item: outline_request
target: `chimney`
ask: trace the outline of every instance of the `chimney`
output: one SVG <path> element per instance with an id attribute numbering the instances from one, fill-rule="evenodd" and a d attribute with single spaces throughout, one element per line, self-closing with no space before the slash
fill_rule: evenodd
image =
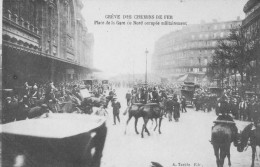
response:
<path id="1" fill-rule="evenodd" d="M 217 23 L 217 19 L 213 19 L 213 21 L 212 19 L 213 23 Z"/>
<path id="2" fill-rule="evenodd" d="M 237 21 L 240 21 L 240 16 L 237 16 Z"/>

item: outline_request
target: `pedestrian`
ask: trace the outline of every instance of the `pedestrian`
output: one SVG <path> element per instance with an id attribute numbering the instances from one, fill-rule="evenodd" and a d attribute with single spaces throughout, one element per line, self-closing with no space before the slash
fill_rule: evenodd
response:
<path id="1" fill-rule="evenodd" d="M 7 123 L 11 122 L 15 120 L 15 109 L 18 109 L 13 107 L 14 105 L 12 103 L 12 99 L 11 97 L 7 97 L 4 101 L 3 99 L 4 104 L 3 102 L 3 120 L 2 118 L 3 123 Z"/>
<path id="2" fill-rule="evenodd" d="M 186 107 L 186 98 L 183 96 L 181 100 L 182 114 L 184 111 L 187 112 Z"/>
<path id="3" fill-rule="evenodd" d="M 174 98 L 173 102 L 174 100 L 174 105 L 173 103 L 174 107 L 174 118 L 176 122 L 178 122 L 180 117 L 180 103 L 179 103 L 177 98 Z"/>
<path id="4" fill-rule="evenodd" d="M 116 97 L 113 97 L 112 105 L 113 109 L 113 115 L 114 121 L 114 125 L 116 125 L 116 119 L 117 117 L 119 124 L 120 122 L 120 117 L 119 116 L 121 105 L 119 101 L 118 102 Z"/>
<path id="5" fill-rule="evenodd" d="M 126 94 L 127 106 L 129 106 L 131 101 L 132 96 L 130 92 L 130 89 Z"/>
<path id="6" fill-rule="evenodd" d="M 172 117 L 173 109 L 174 105 L 173 96 L 169 95 L 167 101 L 166 102 L 166 106 L 165 104 L 166 108 L 166 113 L 168 113 L 169 122 L 172 121 Z"/>

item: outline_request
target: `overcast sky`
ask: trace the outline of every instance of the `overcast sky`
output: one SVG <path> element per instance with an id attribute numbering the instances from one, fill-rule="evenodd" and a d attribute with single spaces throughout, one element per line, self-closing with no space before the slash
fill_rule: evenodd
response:
<path id="1" fill-rule="evenodd" d="M 125 73 L 132 74 L 133 72 L 138 73 L 145 73 L 145 49 L 148 48 L 148 72 L 150 69 L 151 57 L 153 53 L 155 41 L 165 34 L 182 27 L 178 25 L 172 26 L 144 26 L 122 25 L 95 25 L 93 21 L 118 21 L 115 19 L 104 19 L 108 15 L 121 15 L 121 21 L 128 21 L 122 19 L 122 15 L 172 15 L 173 19 L 167 21 L 173 21 L 186 22 L 189 24 L 200 23 L 202 19 L 209 23 L 214 19 L 221 21 L 236 20 L 238 15 L 242 20 L 245 16 L 243 8 L 247 0 L 129 0 L 82 0 L 84 4 L 84 7 L 82 11 L 83 17 L 85 18 L 87 27 L 89 32 L 94 34 L 94 66 L 109 74 L 116 74 Z M 142 21 L 156 21 L 156 19 L 152 19 L 150 20 L 139 20 Z M 131 21 L 136 21 L 136 19 L 132 19 Z M 161 22 L 166 20 L 157 20 Z"/>

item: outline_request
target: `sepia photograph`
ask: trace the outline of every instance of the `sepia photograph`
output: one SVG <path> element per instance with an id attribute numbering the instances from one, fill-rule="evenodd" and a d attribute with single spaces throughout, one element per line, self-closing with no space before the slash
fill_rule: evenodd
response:
<path id="1" fill-rule="evenodd" d="M 260 0 L 83 0 L 0 0 L 0 112 L 0 166 L 5 167 L 232 167 L 260 167 Z"/>

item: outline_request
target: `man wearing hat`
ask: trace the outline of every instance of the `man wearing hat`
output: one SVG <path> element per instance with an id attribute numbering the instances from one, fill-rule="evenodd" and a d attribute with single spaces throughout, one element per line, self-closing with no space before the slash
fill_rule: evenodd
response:
<path id="1" fill-rule="evenodd" d="M 14 121 L 14 112 L 15 112 L 12 108 L 12 99 L 11 97 L 7 97 L 4 102 L 3 105 L 3 118 L 2 122 L 3 121 L 2 123 L 6 123 Z"/>
<path id="2" fill-rule="evenodd" d="M 166 112 L 168 113 L 169 121 L 169 122 L 172 121 L 173 106 L 174 106 L 173 96 L 171 94 L 170 96 L 169 94 L 168 99 L 166 102 Z"/>
<path id="3" fill-rule="evenodd" d="M 217 120 L 222 121 L 229 121 L 231 122 L 230 125 L 232 132 L 232 140 L 234 144 L 234 146 L 237 146 L 238 142 L 238 130 L 235 123 L 231 123 L 234 122 L 233 118 L 229 115 L 230 111 L 230 109 L 229 105 L 227 101 L 228 100 L 226 95 L 222 95 L 219 101 L 218 106 L 219 113 L 220 113 L 222 114 L 217 117 Z"/>
<path id="4" fill-rule="evenodd" d="M 114 125 L 116 125 L 116 117 L 118 120 L 119 123 L 120 121 L 120 119 L 119 114 L 121 106 L 120 102 L 117 101 L 117 97 L 113 97 L 112 105 L 113 109 L 113 113 Z"/>
<path id="5" fill-rule="evenodd" d="M 174 102 L 173 106 L 174 104 L 174 111 L 173 109 L 174 113 L 174 118 L 176 122 L 179 121 L 180 115 L 180 103 L 179 103 L 177 98 L 178 97 L 174 98 L 173 102 Z"/>
<path id="6" fill-rule="evenodd" d="M 129 106 L 131 101 L 132 96 L 130 92 L 130 90 L 128 90 L 128 92 L 126 94 L 127 106 Z"/>
<path id="7" fill-rule="evenodd" d="M 186 99 L 183 95 L 181 101 L 182 113 L 185 112 L 183 111 L 187 112 L 186 107 Z"/>

